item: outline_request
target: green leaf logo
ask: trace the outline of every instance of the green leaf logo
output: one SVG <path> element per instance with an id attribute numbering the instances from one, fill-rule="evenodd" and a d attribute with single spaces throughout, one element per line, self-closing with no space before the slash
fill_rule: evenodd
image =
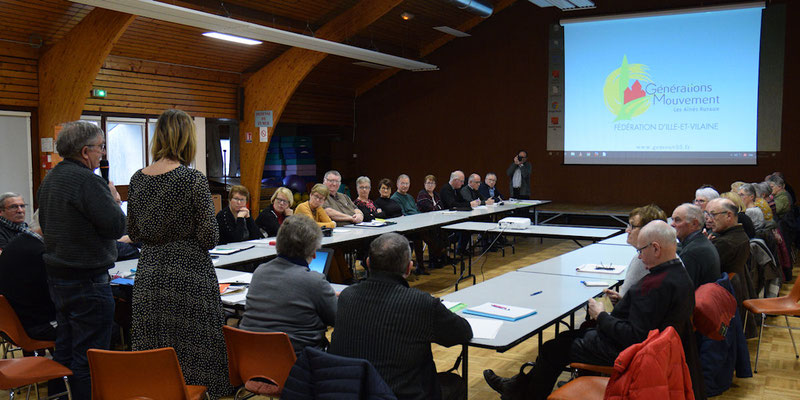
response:
<path id="1" fill-rule="evenodd" d="M 652 103 L 652 95 L 648 95 L 643 91 L 641 82 L 652 82 L 650 75 L 646 72 L 649 68 L 643 64 L 629 64 L 626 55 L 624 55 L 621 66 L 613 71 L 607 77 L 603 89 L 604 100 L 606 105 L 610 112 L 616 116 L 615 121 L 630 120 L 646 111 Z M 634 81 L 631 87 L 631 80 L 635 80 Z"/>

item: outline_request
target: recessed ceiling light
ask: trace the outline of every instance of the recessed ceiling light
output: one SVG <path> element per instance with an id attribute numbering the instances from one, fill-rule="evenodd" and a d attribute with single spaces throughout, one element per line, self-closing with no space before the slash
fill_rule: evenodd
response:
<path id="1" fill-rule="evenodd" d="M 414 15 L 408 12 L 404 12 L 400 15 L 402 19 L 407 21 L 413 19 L 414 17 Z"/>
<path id="2" fill-rule="evenodd" d="M 227 34 L 216 32 L 207 32 L 202 34 L 205 36 L 223 40 L 234 42 L 242 44 L 253 45 L 258 45 L 263 43 L 261 41 L 245 38 Z"/>

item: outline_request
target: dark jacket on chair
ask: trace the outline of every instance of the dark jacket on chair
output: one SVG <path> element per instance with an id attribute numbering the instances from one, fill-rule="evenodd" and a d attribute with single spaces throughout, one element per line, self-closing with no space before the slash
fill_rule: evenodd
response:
<path id="1" fill-rule="evenodd" d="M 311 347 L 306 347 L 291 370 L 282 392 L 281 400 L 290 400 L 338 399 L 347 400 L 397 400 L 392 391 L 375 369 L 367 360 L 351 358 L 333 355 Z"/>

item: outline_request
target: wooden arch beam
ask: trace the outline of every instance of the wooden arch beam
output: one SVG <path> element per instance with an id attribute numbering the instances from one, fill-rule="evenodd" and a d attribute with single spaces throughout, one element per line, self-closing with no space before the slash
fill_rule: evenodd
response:
<path id="1" fill-rule="evenodd" d="M 245 101 L 244 108 L 244 116 L 240 130 L 240 160 L 242 184 L 248 188 L 253 199 L 259 199 L 263 169 L 269 142 L 260 142 L 258 129 L 254 120 L 255 111 L 273 110 L 273 124 L 276 126 L 288 102 L 301 82 L 328 54 L 299 48 L 291 48 L 255 73 L 247 80 L 244 86 Z M 358 4 L 338 16 L 316 31 L 316 36 L 323 39 L 340 42 L 365 28 L 400 4 L 403 0 L 361 0 Z M 253 215 L 257 214 L 259 207 L 256 200 L 255 205 L 251 205 Z M 246 143 L 246 135 L 249 131 L 252 136 L 252 143 Z M 268 141 L 273 133 L 273 128 L 269 128 Z"/>
<path id="2" fill-rule="evenodd" d="M 115 43 L 134 19 L 134 15 L 99 8 L 95 8 L 80 21 L 73 29 L 51 48 L 47 49 L 39 61 L 38 79 L 39 83 L 39 138 L 53 138 L 56 125 L 79 119 L 95 78 Z"/>

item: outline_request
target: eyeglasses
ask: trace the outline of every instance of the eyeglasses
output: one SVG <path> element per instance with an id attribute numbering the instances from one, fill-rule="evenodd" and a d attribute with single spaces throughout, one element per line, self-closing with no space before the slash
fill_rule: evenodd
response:
<path id="1" fill-rule="evenodd" d="M 286 205 L 290 204 L 288 203 L 290 202 L 284 199 L 275 197 L 275 202 L 281 204 Z"/>
<path id="2" fill-rule="evenodd" d="M 636 248 L 637 253 L 640 254 L 646 249 L 652 245 L 652 242 L 648 244 L 647 245 L 640 248 Z"/>
<path id="3" fill-rule="evenodd" d="M 12 210 L 14 211 L 19 210 L 23 210 L 29 205 L 27 204 L 15 204 L 5 207 L 4 206 L 4 210 Z"/>
<path id="4" fill-rule="evenodd" d="M 638 228 L 642 228 L 643 225 L 633 225 L 629 223 L 626 223 L 626 229 L 629 230 L 637 229 Z"/>
<path id="5" fill-rule="evenodd" d="M 358 186 L 357 189 L 360 190 L 369 190 L 372 188 L 369 186 Z"/>
<path id="6" fill-rule="evenodd" d="M 423 184 L 425 185 L 434 185 L 437 183 L 433 181 L 428 181 Z"/>
<path id="7" fill-rule="evenodd" d="M 341 180 L 325 178 L 325 181 L 333 183 L 341 183 Z"/>
<path id="8" fill-rule="evenodd" d="M 86 147 L 98 147 L 103 151 L 107 150 L 106 149 L 106 145 L 104 142 L 103 144 L 93 145 L 86 145 Z"/>
<path id="9" fill-rule="evenodd" d="M 325 199 L 326 198 L 321 195 L 317 194 L 312 194 L 310 197 L 315 199 L 319 201 L 324 201 Z"/>
<path id="10" fill-rule="evenodd" d="M 243 203 L 247 201 L 247 199 L 245 198 L 235 198 L 235 197 L 231 199 L 232 202 Z"/>
<path id="11" fill-rule="evenodd" d="M 719 215 L 724 214 L 726 214 L 730 211 L 722 211 L 714 212 L 704 211 L 704 215 L 706 216 L 710 216 L 713 218 L 714 218 Z"/>

